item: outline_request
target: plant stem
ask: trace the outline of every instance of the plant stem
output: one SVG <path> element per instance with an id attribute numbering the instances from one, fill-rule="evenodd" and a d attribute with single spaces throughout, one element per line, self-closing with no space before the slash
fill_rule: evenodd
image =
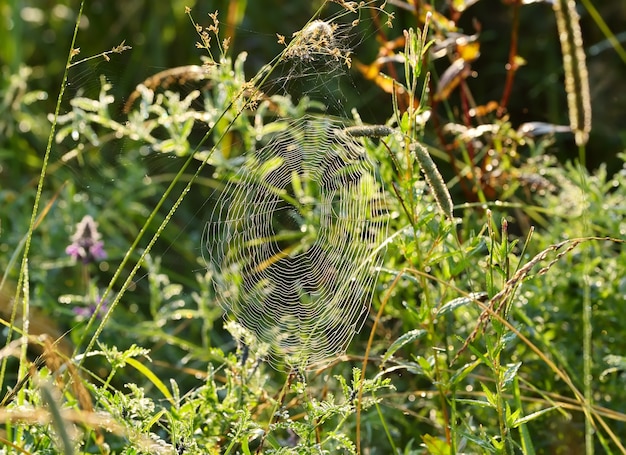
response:
<path id="1" fill-rule="evenodd" d="M 512 89 L 515 74 L 517 70 L 517 65 L 516 60 L 518 44 L 519 20 L 519 14 L 520 2 L 515 2 L 513 5 L 513 15 L 511 31 L 511 39 L 507 67 L 507 73 L 505 86 L 497 113 L 498 117 L 502 117 L 504 115 Z"/>
<path id="2" fill-rule="evenodd" d="M 28 257 L 30 250 L 31 240 L 35 227 L 44 185 L 45 177 L 47 173 L 48 164 L 55 135 L 57 122 L 67 82 L 69 68 L 74 54 L 74 48 L 85 1 L 81 0 L 80 7 L 76 19 L 70 46 L 57 101 L 54 115 L 42 164 L 30 222 L 26 238 L 18 282 L 16 289 L 10 323 L 5 346 L 9 346 L 12 338 L 14 322 L 20 297 L 21 291 L 25 278 L 23 273 L 27 265 Z M 5 356 L 0 367 L 0 389 L 3 388 L 4 379 L 7 363 L 9 356 Z M 29 316 L 27 300 L 25 298 L 23 312 L 23 317 L 26 321 Z"/>

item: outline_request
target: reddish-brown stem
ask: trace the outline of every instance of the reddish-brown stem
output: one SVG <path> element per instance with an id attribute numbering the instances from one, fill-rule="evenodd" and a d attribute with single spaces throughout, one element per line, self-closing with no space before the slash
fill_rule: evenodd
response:
<path id="1" fill-rule="evenodd" d="M 518 41 L 519 23 L 519 15 L 520 1 L 515 1 L 513 4 L 513 16 L 511 32 L 511 41 L 510 45 L 505 86 L 497 113 L 497 117 L 502 117 L 506 111 L 506 107 L 511 94 L 515 74 L 517 70 L 517 64 L 516 60 L 517 56 Z"/>
<path id="2" fill-rule="evenodd" d="M 463 120 L 464 125 L 469 129 L 471 126 L 471 118 L 469 113 L 470 109 L 468 98 L 468 91 L 469 89 L 464 79 L 460 84 L 460 93 L 462 110 Z M 468 151 L 468 155 L 472 164 L 474 164 L 474 147 L 471 141 L 467 141 L 466 145 Z"/>

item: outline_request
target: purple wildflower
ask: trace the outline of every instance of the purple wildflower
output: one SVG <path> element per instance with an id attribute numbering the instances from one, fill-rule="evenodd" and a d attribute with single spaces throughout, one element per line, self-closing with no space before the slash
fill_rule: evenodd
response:
<path id="1" fill-rule="evenodd" d="M 97 303 L 90 305 L 86 307 L 74 307 L 72 311 L 73 311 L 75 315 L 81 319 L 88 319 L 92 317 L 96 311 L 97 307 Z M 106 313 L 108 309 L 108 300 L 102 302 L 96 318 L 101 319 Z M 98 296 L 96 300 L 98 302 L 102 299 Z"/>
<path id="2" fill-rule="evenodd" d="M 86 215 L 76 226 L 76 231 L 71 238 L 72 242 L 66 249 L 66 253 L 76 260 L 80 260 L 85 264 L 106 258 L 107 255 L 103 248 L 104 243 L 100 240 L 101 236 L 97 229 L 97 224 L 90 215 Z"/>

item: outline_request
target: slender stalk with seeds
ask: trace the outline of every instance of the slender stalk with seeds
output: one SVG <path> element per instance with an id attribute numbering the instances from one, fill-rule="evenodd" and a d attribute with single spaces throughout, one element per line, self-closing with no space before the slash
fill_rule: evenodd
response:
<path id="1" fill-rule="evenodd" d="M 563 60 L 570 126 L 575 135 L 576 144 L 581 147 L 587 143 L 591 126 L 591 106 L 588 76 L 585 54 L 583 47 L 582 35 L 575 0 L 558 0 L 553 3 L 563 56 Z"/>
<path id="2" fill-rule="evenodd" d="M 426 182 L 432 191 L 436 202 L 441 212 L 449 219 L 453 219 L 453 205 L 452 200 L 445 182 L 438 169 L 427 150 L 424 146 L 417 142 L 411 143 L 411 149 L 424 175 Z"/>

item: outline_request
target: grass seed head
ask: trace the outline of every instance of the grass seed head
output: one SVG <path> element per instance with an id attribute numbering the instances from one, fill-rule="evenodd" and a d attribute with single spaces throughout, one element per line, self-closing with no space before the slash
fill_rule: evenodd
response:
<path id="1" fill-rule="evenodd" d="M 332 22 L 321 20 L 315 20 L 305 26 L 302 30 L 298 31 L 293 34 L 293 40 L 288 47 L 285 54 L 285 58 L 298 60 L 302 62 L 330 64 L 334 62 L 345 62 L 346 66 L 350 68 L 351 62 L 350 56 L 351 52 L 350 49 L 343 46 L 343 40 L 337 37 L 339 26 Z"/>

